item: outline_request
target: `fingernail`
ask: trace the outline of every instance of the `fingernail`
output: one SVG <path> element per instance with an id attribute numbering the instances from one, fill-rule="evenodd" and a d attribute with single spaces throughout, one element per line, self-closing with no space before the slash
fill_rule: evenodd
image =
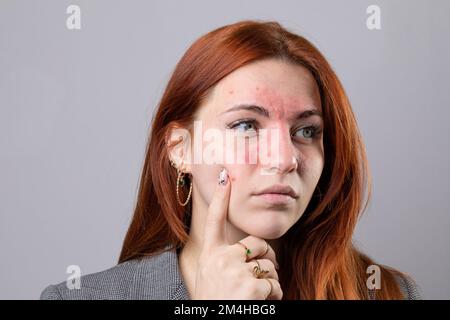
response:
<path id="1" fill-rule="evenodd" d="M 227 172 L 225 168 L 224 168 L 220 171 L 219 175 L 219 179 L 218 181 L 219 185 L 224 186 L 226 185 L 228 181 L 228 177 Z"/>

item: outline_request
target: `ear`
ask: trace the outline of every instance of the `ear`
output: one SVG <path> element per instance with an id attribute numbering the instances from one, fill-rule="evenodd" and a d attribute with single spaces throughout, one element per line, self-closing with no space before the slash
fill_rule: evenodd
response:
<path id="1" fill-rule="evenodd" d="M 168 156 L 173 166 L 184 172 L 191 173 L 192 166 L 191 137 L 190 131 L 187 129 L 177 125 L 171 125 L 167 131 L 166 137 L 166 141 Z"/>

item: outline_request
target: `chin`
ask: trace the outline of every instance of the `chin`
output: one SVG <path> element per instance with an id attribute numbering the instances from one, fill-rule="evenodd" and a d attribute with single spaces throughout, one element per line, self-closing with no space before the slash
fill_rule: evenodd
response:
<path id="1" fill-rule="evenodd" d="M 269 223 L 263 219 L 257 222 L 253 221 L 249 221 L 247 225 L 243 226 L 242 225 L 242 229 L 248 234 L 264 239 L 276 239 L 282 237 L 288 230 L 290 227 L 280 222 L 278 223 Z"/>

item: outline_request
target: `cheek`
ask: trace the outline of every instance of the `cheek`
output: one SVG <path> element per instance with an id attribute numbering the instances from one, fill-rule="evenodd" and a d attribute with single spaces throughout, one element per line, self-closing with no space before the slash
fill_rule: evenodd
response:
<path id="1" fill-rule="evenodd" d="M 258 139 L 251 139 L 247 141 L 247 146 L 245 150 L 245 163 L 248 164 L 256 164 L 259 160 L 259 144 L 257 140 Z"/>
<path id="2" fill-rule="evenodd" d="M 237 137 L 232 141 L 227 141 L 224 146 L 224 156 L 226 160 L 226 163 L 231 164 L 246 165 L 257 164 L 258 160 L 258 143 L 256 137 L 246 138 L 241 137 Z"/>
<path id="3" fill-rule="evenodd" d="M 323 171 L 324 164 L 324 160 L 322 155 L 317 154 L 305 160 L 301 171 L 304 175 L 304 179 L 312 188 L 316 188 L 315 187 L 318 182 Z"/>
<path id="4" fill-rule="evenodd" d="M 226 165 L 228 164 L 222 165 L 206 165 L 208 164 L 198 165 L 192 165 L 192 175 L 194 178 L 194 185 L 196 190 L 198 194 L 207 204 L 211 202 L 213 196 L 216 189 L 218 182 L 219 174 L 223 166 L 228 172 L 229 178 L 232 184 L 232 192 L 230 202 L 234 198 L 239 196 L 242 193 L 239 189 L 240 182 L 245 173 L 245 165 Z"/>
<path id="5" fill-rule="evenodd" d="M 196 165 L 198 164 L 192 166 L 192 173 L 194 186 L 196 193 L 205 202 L 209 204 L 213 196 L 214 191 L 218 182 L 218 174 L 221 170 L 221 166 L 217 165 Z"/>

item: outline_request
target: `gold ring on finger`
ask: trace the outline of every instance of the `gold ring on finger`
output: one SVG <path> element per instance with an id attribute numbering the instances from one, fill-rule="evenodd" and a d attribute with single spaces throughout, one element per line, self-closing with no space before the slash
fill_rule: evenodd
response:
<path id="1" fill-rule="evenodd" d="M 244 244 L 242 242 L 238 241 L 237 243 L 241 245 L 245 249 L 246 261 L 247 261 L 251 253 L 251 250 Z"/>
<path id="2" fill-rule="evenodd" d="M 273 286 L 271 281 L 267 278 L 263 278 L 268 281 L 270 285 L 270 291 L 267 297 L 269 297 L 271 294 L 273 290 Z"/>
<path id="3" fill-rule="evenodd" d="M 260 279 L 265 277 L 265 275 L 269 273 L 269 270 L 262 270 L 261 268 L 258 260 L 256 260 L 254 261 L 258 264 L 254 266 L 253 271 L 253 272 L 256 277 L 256 278 Z"/>

